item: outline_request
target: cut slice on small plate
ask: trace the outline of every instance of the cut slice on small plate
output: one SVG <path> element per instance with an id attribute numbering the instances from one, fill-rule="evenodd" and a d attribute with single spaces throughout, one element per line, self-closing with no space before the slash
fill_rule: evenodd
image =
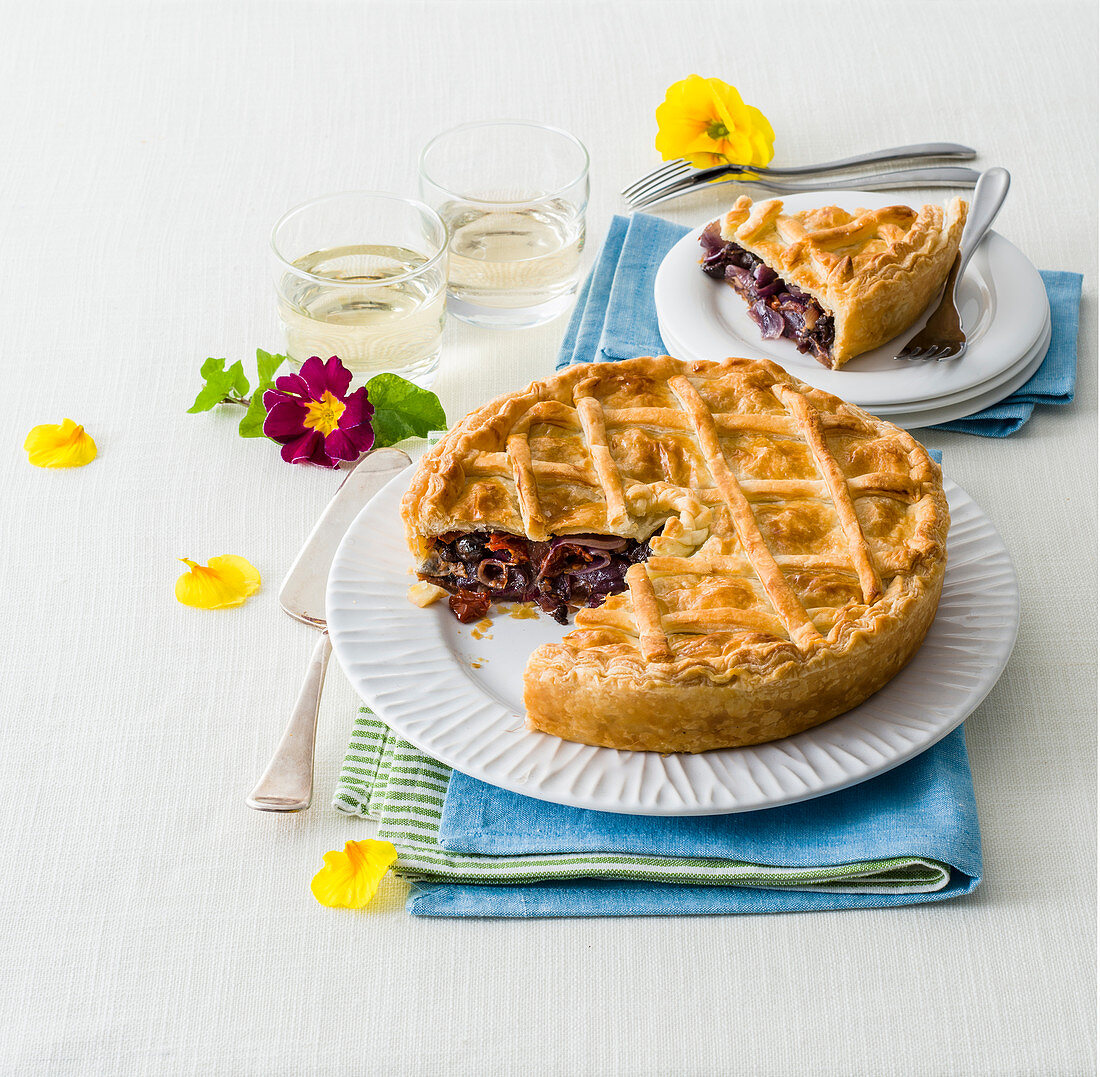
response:
<path id="1" fill-rule="evenodd" d="M 916 210 L 904 205 L 847 211 L 833 204 L 786 214 L 780 198 L 756 202 L 743 194 L 724 217 L 710 223 L 701 234 L 702 270 L 711 277 L 724 280 L 749 304 L 750 314 L 765 341 L 785 337 L 830 369 L 838 369 L 850 359 L 877 347 L 912 325 L 940 290 L 957 251 L 968 206 L 957 196 L 940 205 L 925 205 Z"/>

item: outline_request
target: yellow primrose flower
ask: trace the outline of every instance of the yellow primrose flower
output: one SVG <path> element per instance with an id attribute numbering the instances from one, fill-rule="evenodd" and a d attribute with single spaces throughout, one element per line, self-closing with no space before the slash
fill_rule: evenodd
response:
<path id="1" fill-rule="evenodd" d="M 212 557 L 206 567 L 186 558 L 180 558 L 190 569 L 179 577 L 175 586 L 175 596 L 180 603 L 194 607 L 206 609 L 219 609 L 239 606 L 260 588 L 261 582 L 260 574 L 245 558 L 233 555 Z"/>
<path id="2" fill-rule="evenodd" d="M 668 88 L 665 100 L 656 110 L 658 129 L 655 145 L 664 160 L 686 158 L 698 169 L 727 163 L 766 166 L 774 156 L 774 131 L 764 115 L 756 108 L 745 104 L 736 88 L 714 78 L 703 78 L 694 74 Z"/>
<path id="3" fill-rule="evenodd" d="M 97 456 L 97 448 L 94 441 L 82 427 L 66 417 L 61 424 L 47 424 L 35 426 L 27 435 L 24 446 L 32 465 L 45 468 L 64 468 L 84 466 L 92 461 Z"/>
<path id="4" fill-rule="evenodd" d="M 363 908 L 375 894 L 382 879 L 397 859 L 397 851 L 391 843 L 377 840 L 347 841 L 343 851 L 332 851 L 323 855 L 325 866 L 314 877 L 311 883 L 311 891 L 318 902 L 328 907 Z"/>

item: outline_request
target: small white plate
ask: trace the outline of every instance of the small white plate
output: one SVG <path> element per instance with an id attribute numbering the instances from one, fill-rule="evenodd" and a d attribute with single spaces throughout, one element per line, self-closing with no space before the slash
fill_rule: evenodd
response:
<path id="1" fill-rule="evenodd" d="M 995 389 L 1006 395 L 1012 390 L 1002 388 L 1013 384 L 1022 371 L 1031 369 L 1036 357 L 1042 360 L 1045 356 L 1051 337 L 1051 324 L 1049 319 L 1040 336 L 1028 351 L 996 378 L 990 379 L 972 388 L 940 397 L 928 402 L 905 405 L 880 405 L 878 414 L 885 415 L 900 411 L 912 412 L 942 407 L 946 405 L 960 403 L 982 397 Z"/>
<path id="2" fill-rule="evenodd" d="M 1049 323 L 1045 332 L 1021 365 L 1016 368 L 1010 376 L 989 389 L 984 388 L 975 395 L 962 400 L 911 411 L 900 411 L 892 413 L 880 413 L 881 417 L 907 429 L 929 427 L 966 418 L 999 403 L 1022 387 L 1038 371 L 1045 357 L 1051 338 L 1051 329 Z"/>
<path id="3" fill-rule="evenodd" d="M 663 338 L 666 332 L 678 342 L 678 358 L 712 360 L 734 355 L 772 358 L 795 377 L 872 411 L 878 406 L 924 403 L 965 391 L 999 376 L 1032 348 L 1049 318 L 1049 304 L 1041 277 L 1026 257 L 1012 243 L 991 231 L 970 263 L 960 285 L 960 312 L 970 347 L 963 363 L 901 364 L 892 358 L 926 318 L 926 314 L 891 342 L 850 361 L 839 371 L 829 370 L 785 339 L 763 341 L 741 297 L 730 287 L 705 275 L 699 268 L 701 228 L 682 238 L 666 255 L 655 279 L 654 299 Z M 880 192 L 824 192 L 786 197 L 783 205 L 794 212 L 824 204 L 837 204 L 848 210 L 896 205 L 899 199 Z"/>
<path id="4" fill-rule="evenodd" d="M 953 422 L 957 419 L 964 419 L 995 404 L 999 404 L 1029 382 L 1046 358 L 1046 351 L 1051 345 L 1051 326 L 1047 325 L 1043 335 L 1021 362 L 1015 365 L 1008 377 L 1001 378 L 990 388 L 979 386 L 979 391 L 973 395 L 943 403 L 937 401 L 932 407 L 924 407 L 913 410 L 879 410 L 881 417 L 907 429 L 936 426 L 937 422 Z"/>
<path id="5" fill-rule="evenodd" d="M 533 797 L 583 808 L 642 815 L 702 815 L 747 811 L 808 799 L 864 781 L 922 752 L 960 724 L 996 683 L 1012 649 L 1018 623 L 1018 587 L 1011 559 L 993 526 L 967 494 L 950 481 L 945 483 L 952 516 L 947 574 L 937 617 L 918 655 L 888 686 L 856 709 L 804 733 L 768 744 L 689 755 L 620 751 L 577 744 L 526 729 L 522 699 L 522 672 L 532 648 L 572 630 L 544 616 L 528 620 L 497 613 L 486 632 L 457 623 L 444 602 L 420 610 L 405 595 L 414 578 L 399 509 L 410 471 L 384 487 L 354 521 L 334 559 L 327 594 L 328 625 L 337 658 L 358 693 L 402 738 L 474 778 Z"/>
<path id="6" fill-rule="evenodd" d="M 964 418 L 1000 402 L 1024 385 L 1041 366 L 1050 342 L 1052 329 L 1049 316 L 1043 333 L 1030 350 L 1000 376 L 963 392 L 921 404 L 894 406 L 877 404 L 873 409 L 874 414 L 908 430 L 927 427 Z M 670 336 L 664 340 L 674 354 L 678 354 L 674 337 Z"/>

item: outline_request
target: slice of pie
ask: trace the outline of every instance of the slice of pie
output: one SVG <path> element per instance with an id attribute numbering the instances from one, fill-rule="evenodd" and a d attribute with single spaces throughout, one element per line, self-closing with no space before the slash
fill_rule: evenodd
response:
<path id="1" fill-rule="evenodd" d="M 923 205 L 918 211 L 904 205 L 849 213 L 833 205 L 785 215 L 781 199 L 754 202 L 743 194 L 725 217 L 709 224 L 699 238 L 705 252 L 700 265 L 709 276 L 727 281 L 745 300 L 764 340 L 786 337 L 826 366 L 838 369 L 851 358 L 880 346 L 913 324 L 942 287 L 957 251 L 967 212 L 967 203 L 956 197 L 942 205 Z"/>
<path id="2" fill-rule="evenodd" d="M 769 741 L 812 727 L 858 704 L 884 685 L 915 653 L 935 615 L 945 568 L 948 513 L 938 466 L 907 432 L 790 377 L 774 362 L 747 359 L 686 363 L 666 356 L 578 366 L 493 401 L 465 417 L 419 462 L 401 509 L 420 578 L 444 590 L 460 620 L 482 617 L 494 601 L 533 603 L 562 620 L 575 611 L 575 629 L 561 640 L 535 649 L 525 669 L 525 703 L 530 727 L 570 740 L 622 749 L 689 752 Z"/>

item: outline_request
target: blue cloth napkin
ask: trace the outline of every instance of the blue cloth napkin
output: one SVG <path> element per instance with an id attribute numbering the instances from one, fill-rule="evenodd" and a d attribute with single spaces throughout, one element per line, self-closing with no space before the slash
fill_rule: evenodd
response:
<path id="1" fill-rule="evenodd" d="M 652 292 L 657 271 L 666 254 L 690 229 L 644 214 L 633 214 L 629 219 L 616 215 L 595 264 L 581 292 L 557 360 L 558 369 L 577 362 L 609 361 L 668 352 L 659 332 Z M 1078 273 L 1041 271 L 1051 307 L 1052 339 L 1042 365 L 1027 383 L 1001 402 L 965 418 L 940 425 L 939 429 L 990 437 L 1005 437 L 1017 431 L 1030 419 L 1037 404 L 1069 404 L 1073 399 L 1076 375 L 1078 318 L 1082 278 Z"/>
<path id="2" fill-rule="evenodd" d="M 723 859 L 808 868 L 909 855 L 950 865 L 950 880 L 943 889 L 921 892 L 846 893 L 724 885 L 686 885 L 585 880 L 506 886 L 413 882 L 407 908 L 419 916 L 481 916 L 504 917 L 679 915 L 783 912 L 878 907 L 948 899 L 974 890 L 981 878 L 980 835 L 963 732 L 961 726 L 932 748 L 894 770 L 849 789 L 798 804 L 745 813 L 689 818 L 642 817 L 591 811 L 547 803 L 493 787 L 455 771 L 452 775 L 444 804 L 438 843 L 451 851 L 495 856 L 579 852 Z"/>
<path id="3" fill-rule="evenodd" d="M 413 883 L 408 907 L 417 915 L 560 916 L 786 911 L 894 904 L 951 897 L 977 886 L 981 852 L 962 733 L 954 733 L 915 762 L 864 785 L 809 804 L 746 815 L 691 819 L 648 819 L 563 808 L 499 791 L 460 775 L 399 737 L 367 708 L 359 708 L 333 802 L 336 810 L 378 820 L 377 838 L 392 842 L 399 855 L 393 871 Z M 882 851 L 871 860 L 849 858 Z"/>

